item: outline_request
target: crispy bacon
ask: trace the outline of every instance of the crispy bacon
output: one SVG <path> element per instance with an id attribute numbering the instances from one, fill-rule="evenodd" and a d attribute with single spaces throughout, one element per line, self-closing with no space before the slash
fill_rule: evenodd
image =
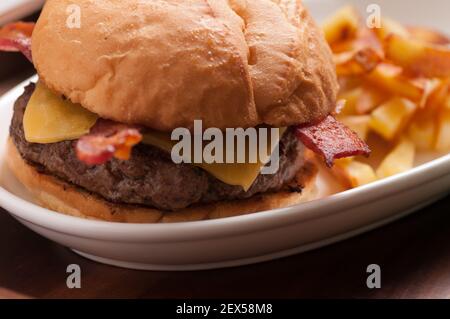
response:
<path id="1" fill-rule="evenodd" d="M 33 23 L 18 22 L 16 23 L 8 24 L 0 29 L 0 51 L 15 52 L 21 52 L 32 62 L 31 43 L 31 39 L 32 33 L 34 29 L 35 24 Z"/>
<path id="2" fill-rule="evenodd" d="M 105 163 L 114 157 L 123 160 L 128 160 L 131 155 L 132 148 L 141 142 L 143 138 L 141 132 L 143 128 L 136 126 L 130 126 L 107 120 L 99 119 L 89 134 L 80 138 L 76 144 L 76 153 L 79 160 L 89 165 L 100 165 Z M 316 153 L 324 157 L 326 163 L 330 168 L 336 159 L 359 155 L 369 156 L 370 152 L 368 145 L 363 141 L 352 131 L 344 125 L 336 120 L 331 114 L 321 122 L 311 125 L 297 126 L 296 133 L 298 137 L 304 145 Z"/>
<path id="3" fill-rule="evenodd" d="M 79 139 L 76 144 L 76 153 L 79 160 L 89 165 L 99 165 L 105 163 L 114 157 L 123 160 L 128 160 L 131 155 L 132 148 L 141 142 L 143 138 L 139 128 L 126 125 L 107 120 L 99 119 L 89 134 Z"/>
<path id="4" fill-rule="evenodd" d="M 324 120 L 317 124 L 306 126 L 300 126 L 296 128 L 296 133 L 298 137 L 305 146 L 320 155 L 324 157 L 326 163 L 329 167 L 333 166 L 334 160 L 341 158 L 359 155 L 369 156 L 370 150 L 367 144 L 359 138 L 357 134 L 341 123 L 336 120 L 331 114 Z"/>
<path id="5" fill-rule="evenodd" d="M 128 160 L 131 155 L 132 148 L 141 142 L 143 138 L 141 132 L 141 128 L 129 126 L 112 121 L 99 119 L 89 134 L 79 139 L 76 144 L 76 151 L 78 159 L 90 165 L 100 165 L 105 163 L 114 157 L 123 160 Z M 344 125 L 336 120 L 331 114 L 321 122 L 311 125 L 297 126 L 296 133 L 298 137 L 304 145 L 316 153 L 324 157 L 326 163 L 330 168 L 336 159 L 359 155 L 369 156 L 370 152 L 368 145 L 363 141 L 352 131 Z"/>

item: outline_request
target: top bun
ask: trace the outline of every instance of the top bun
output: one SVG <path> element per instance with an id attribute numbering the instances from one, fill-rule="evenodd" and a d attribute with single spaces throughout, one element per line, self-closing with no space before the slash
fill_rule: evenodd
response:
<path id="1" fill-rule="evenodd" d="M 193 120 L 203 120 L 204 127 L 251 127 L 264 124 L 280 127 L 310 122 L 326 116 L 334 109 L 338 84 L 330 51 L 321 32 L 299 0 L 149 0 L 145 1 L 135 0 L 112 1 L 108 0 L 47 0 L 33 34 L 32 43 L 33 60 L 41 79 L 53 90 L 105 118 L 131 124 L 139 124 L 162 131 L 169 131 L 178 127 L 193 127 Z M 75 25 L 80 12 L 79 28 Z"/>

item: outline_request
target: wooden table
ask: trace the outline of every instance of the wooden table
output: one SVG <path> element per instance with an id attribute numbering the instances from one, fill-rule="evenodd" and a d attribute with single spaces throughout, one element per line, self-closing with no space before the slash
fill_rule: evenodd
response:
<path id="1" fill-rule="evenodd" d="M 40 298 L 193 298 L 235 298 L 248 297 L 297 298 L 330 297 L 383 298 L 450 298 L 450 196 L 443 200 L 411 216 L 380 229 L 322 249 L 283 259 L 255 265 L 229 269 L 181 273 L 132 271 L 98 264 L 82 258 L 68 250 L 37 235 L 19 224 L 4 211 L 0 209 L 0 286 L 9 290 L 0 289 L 0 297 L 16 297 L 20 294 Z M 382 289 L 369 290 L 366 285 L 366 269 L 369 264 L 380 264 L 382 272 Z M 70 290 L 66 285 L 66 269 L 69 264 L 79 264 L 82 271 L 82 288 Z M 30 66 L 25 69 L 17 70 L 14 75 L 0 80 L 0 94 L 32 73 Z"/>

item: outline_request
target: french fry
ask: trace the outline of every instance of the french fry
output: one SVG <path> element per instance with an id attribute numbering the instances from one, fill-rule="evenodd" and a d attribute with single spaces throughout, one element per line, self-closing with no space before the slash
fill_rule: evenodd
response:
<path id="1" fill-rule="evenodd" d="M 373 30 L 366 27 L 360 27 L 353 42 L 350 42 L 350 46 L 346 44 L 347 51 L 333 55 L 335 61 L 337 74 L 342 76 L 355 75 L 360 75 L 370 73 L 384 58 L 384 51 L 381 43 Z M 335 49 L 334 52 L 338 52 Z"/>
<path id="2" fill-rule="evenodd" d="M 358 96 L 356 101 L 355 108 L 356 113 L 361 115 L 363 114 L 367 114 L 383 103 L 389 99 L 389 95 L 384 91 L 372 86 L 364 85 L 360 88 L 361 92 Z"/>
<path id="3" fill-rule="evenodd" d="M 370 165 L 353 160 L 338 160 L 333 168 L 334 174 L 338 176 L 343 183 L 352 188 L 368 184 L 377 180 L 377 177 L 373 169 Z"/>
<path id="4" fill-rule="evenodd" d="M 420 116 L 416 116 L 415 118 L 409 126 L 408 131 L 408 135 L 411 141 L 413 141 L 419 150 L 428 150 L 432 149 L 435 144 L 435 139 L 437 131 L 436 126 L 437 122 L 435 116 L 428 116 L 424 117 Z"/>
<path id="5" fill-rule="evenodd" d="M 338 75 L 346 76 L 351 75 L 359 75 L 368 73 L 372 71 L 382 60 L 382 59 L 373 48 L 368 47 L 352 52 L 346 52 L 338 54 L 334 56 L 334 61 L 336 65 L 336 71 Z"/>
<path id="6" fill-rule="evenodd" d="M 365 115 L 369 113 L 374 109 L 389 99 L 389 94 L 375 87 L 367 85 L 363 85 L 340 93 L 338 99 L 346 101 L 345 107 L 341 110 L 340 115 Z"/>
<path id="7" fill-rule="evenodd" d="M 441 81 L 437 80 L 433 80 L 432 88 L 429 93 L 425 96 L 421 106 L 414 116 L 414 118 L 411 122 L 408 129 L 408 135 L 419 150 L 432 150 L 436 145 L 436 148 L 442 148 L 436 144 L 443 145 L 442 141 L 438 142 L 438 135 L 439 131 L 438 127 L 441 123 L 440 114 L 445 106 L 449 90 L 450 79 Z M 445 127 L 445 122 L 442 122 L 442 126 Z"/>
<path id="8" fill-rule="evenodd" d="M 386 178 L 406 171 L 413 168 L 415 155 L 415 146 L 413 142 L 406 138 L 403 138 L 397 145 L 385 158 L 380 165 L 376 171 L 376 174 L 379 179 Z"/>
<path id="9" fill-rule="evenodd" d="M 418 85 L 424 87 L 424 92 L 418 106 L 422 109 L 426 107 L 431 113 L 431 110 L 436 103 L 442 103 L 442 98 L 444 98 L 447 92 L 448 86 L 448 81 L 442 81 L 436 78 L 431 79 L 421 78 L 413 80 Z"/>
<path id="10" fill-rule="evenodd" d="M 358 87 L 348 91 L 340 93 L 338 97 L 338 100 L 345 100 L 346 102 L 340 113 L 340 115 L 355 115 L 356 113 L 356 108 L 357 102 L 359 98 L 362 93 L 362 88 Z"/>
<path id="11" fill-rule="evenodd" d="M 332 16 L 326 19 L 322 27 L 327 41 L 330 45 L 347 40 L 352 39 L 356 34 L 358 30 L 360 23 L 361 19 L 357 11 L 351 6 L 346 6 L 338 11 Z"/>
<path id="12" fill-rule="evenodd" d="M 371 119 L 370 115 L 359 115 L 357 116 L 340 116 L 339 115 L 338 120 L 344 124 L 356 133 L 357 133 L 360 138 L 364 140 L 367 140 L 367 136 L 369 131 L 369 123 Z"/>
<path id="13" fill-rule="evenodd" d="M 353 49 L 355 35 L 354 38 L 350 40 L 343 41 L 332 44 L 330 46 L 331 49 L 334 54 L 347 53 L 354 50 Z"/>
<path id="14" fill-rule="evenodd" d="M 380 106 L 372 112 L 369 124 L 371 129 L 389 141 L 393 140 L 401 133 L 412 117 L 417 107 L 415 103 L 403 98 L 394 98 Z"/>
<path id="15" fill-rule="evenodd" d="M 437 127 L 437 132 L 435 148 L 436 150 L 444 152 L 450 152 L 450 105 L 444 107 L 439 115 Z M 450 103 L 450 98 L 447 102 Z"/>
<path id="16" fill-rule="evenodd" d="M 340 92 L 347 92 L 351 90 L 355 89 L 362 85 L 363 78 L 359 76 L 339 76 L 338 79 L 340 90 Z"/>
<path id="17" fill-rule="evenodd" d="M 387 92 L 407 98 L 415 102 L 419 103 L 422 99 L 425 92 L 425 88 L 417 82 L 410 79 L 402 74 L 402 68 L 389 63 L 380 63 L 367 77 L 368 83 L 374 85 Z"/>
<path id="18" fill-rule="evenodd" d="M 394 20 L 387 18 L 383 18 L 381 22 L 381 26 L 380 28 L 376 28 L 375 31 L 380 40 L 384 41 L 390 34 L 396 34 L 401 36 L 408 37 L 410 34 L 408 30 L 408 29 L 398 22 Z"/>
<path id="19" fill-rule="evenodd" d="M 408 27 L 407 29 L 409 33 L 412 38 L 426 43 L 440 45 L 446 45 L 450 44 L 450 38 L 443 34 L 437 31 L 428 28 L 420 27 Z M 405 36 L 404 34 L 400 34 L 398 35 Z"/>
<path id="20" fill-rule="evenodd" d="M 425 112 L 429 114 L 433 114 L 438 111 L 441 107 L 445 105 L 447 97 L 450 92 L 450 78 L 443 80 L 429 80 L 434 83 L 429 85 L 433 88 L 431 88 L 429 93 L 424 97 L 426 99 L 422 103 Z"/>
<path id="21" fill-rule="evenodd" d="M 374 30 L 363 25 L 358 32 L 355 40 L 354 49 L 359 50 L 367 48 L 371 48 L 379 57 L 384 59 L 384 50 L 383 43 L 379 39 L 376 34 Z"/>
<path id="22" fill-rule="evenodd" d="M 414 76 L 437 77 L 450 77 L 450 49 L 445 46 L 439 45 L 426 44 L 420 41 L 413 39 L 406 38 L 392 34 L 387 37 L 385 48 L 387 58 L 403 68 L 408 72 Z"/>
<path id="23" fill-rule="evenodd" d="M 394 20 L 383 18 L 381 28 L 369 29 L 364 25 L 363 20 L 352 7 L 345 7 L 325 22 L 324 29 L 334 56 L 340 87 L 339 99 L 346 100 L 346 106 L 338 112 L 337 118 L 370 144 L 374 152 L 376 162 L 382 161 L 376 170 L 371 166 L 351 158 L 337 160 L 332 172 L 349 187 L 355 187 L 409 170 L 413 167 L 416 150 L 450 152 L 450 38 L 443 34 L 428 28 L 418 27 L 407 27 Z M 395 147 L 386 155 L 393 142 Z M 370 131 L 377 133 L 369 136 Z"/>

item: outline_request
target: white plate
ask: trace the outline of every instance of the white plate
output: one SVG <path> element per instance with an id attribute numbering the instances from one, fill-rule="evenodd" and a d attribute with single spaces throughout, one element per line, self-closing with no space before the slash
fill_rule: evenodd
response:
<path id="1" fill-rule="evenodd" d="M 0 204 L 22 223 L 39 234 L 70 248 L 89 258 L 106 263 L 130 268 L 156 270 L 192 270 L 235 266 L 264 261 L 294 254 L 326 245 L 378 227 L 408 214 L 448 194 L 450 189 L 450 154 L 421 165 L 406 173 L 365 186 L 293 207 L 249 215 L 218 220 L 173 224 L 120 224 L 80 219 L 59 214 L 37 206 L 1 161 L 0 183 Z M 447 18 L 450 1 L 427 1 L 427 10 L 423 11 L 423 7 L 411 5 L 422 1 L 390 1 L 378 1 L 385 3 L 387 8 L 393 8 L 392 17 L 407 21 L 412 16 L 422 17 L 424 12 L 433 11 L 433 22 L 441 21 L 440 29 L 449 30 Z M 6 95 L 0 101 L 0 159 L 3 153 L 14 100 L 23 92 L 23 83 Z M 308 4 L 318 16 L 333 10 L 343 1 L 310 0 Z M 323 173 L 318 181 L 322 196 L 331 190 Z M 407 11 L 395 11 L 392 3 L 401 2 L 409 6 Z"/>
<path id="2" fill-rule="evenodd" d="M 37 11 L 43 4 L 45 0 L 1 0 L 0 5 L 0 25 L 15 21 L 18 19 L 25 17 Z"/>

